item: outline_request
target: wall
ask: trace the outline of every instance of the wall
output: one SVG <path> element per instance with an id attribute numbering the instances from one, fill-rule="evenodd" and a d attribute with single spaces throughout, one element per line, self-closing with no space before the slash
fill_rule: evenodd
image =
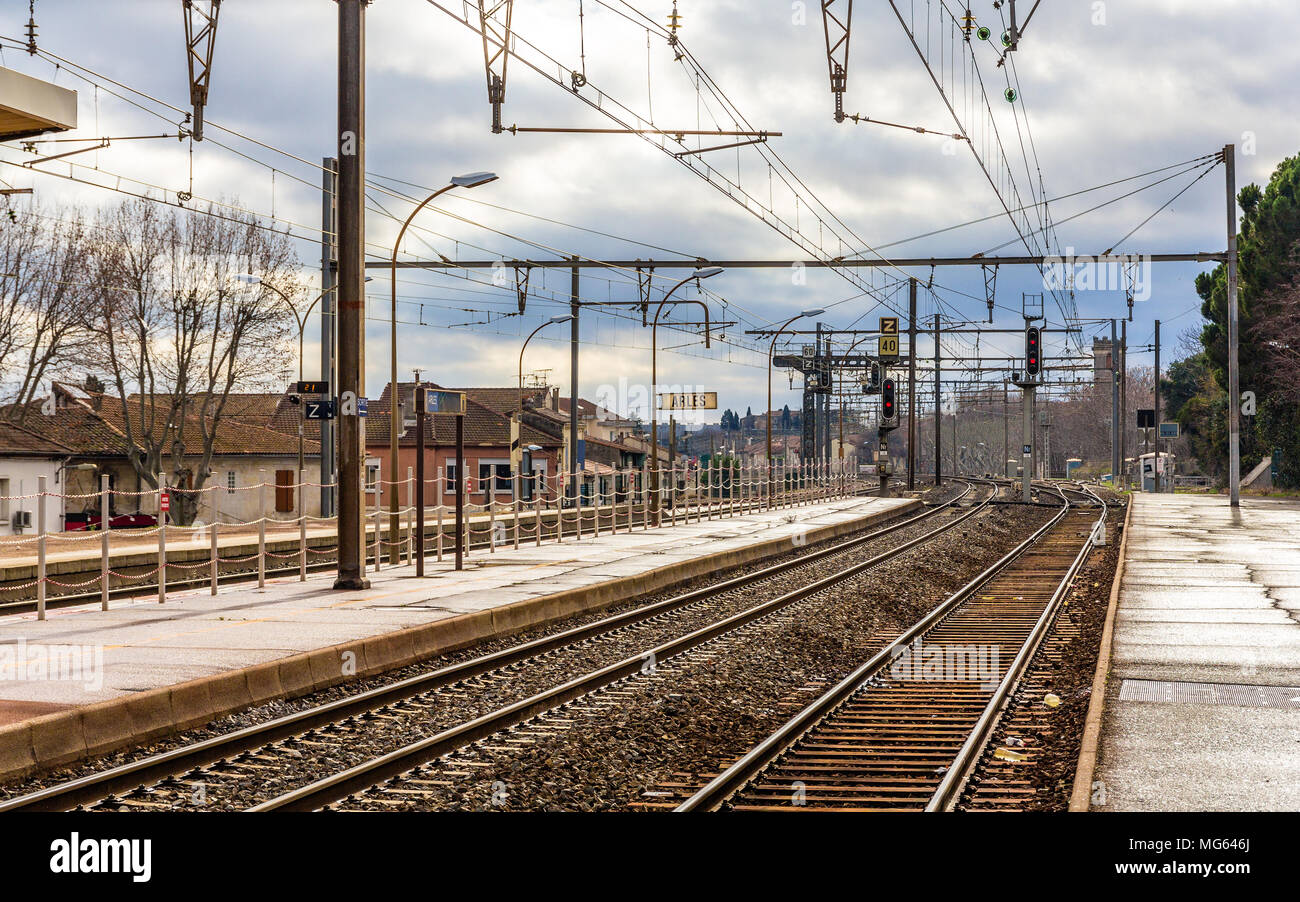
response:
<path id="1" fill-rule="evenodd" d="M 276 511 L 276 470 L 293 471 L 292 481 L 296 481 L 297 456 L 293 455 L 263 457 L 248 455 L 215 456 L 212 463 L 212 474 L 205 483 L 196 518 L 205 523 L 214 522 L 214 500 L 221 523 L 241 523 L 254 521 L 260 517 L 261 503 L 256 485 L 264 479 L 268 484 L 265 494 L 266 514 L 271 519 L 292 520 L 298 516 L 296 490 L 292 511 Z M 134 471 L 125 460 L 112 460 L 105 465 L 115 493 L 134 492 L 145 488 L 145 495 L 113 494 L 110 504 L 111 516 L 140 512 L 155 517 L 157 513 L 157 494 L 146 485 L 141 485 Z M 68 510 L 88 509 L 98 514 L 99 472 L 74 471 L 69 473 L 69 492 L 93 494 L 97 497 L 68 501 Z M 303 493 L 307 515 L 320 515 L 320 489 L 310 486 Z M 307 457 L 304 462 L 304 478 L 307 482 L 320 483 L 319 458 Z M 234 473 L 234 493 L 228 490 L 228 475 Z"/>
<path id="2" fill-rule="evenodd" d="M 439 486 L 432 482 L 455 458 L 455 447 L 437 446 L 425 448 L 425 504 L 432 507 L 441 503 L 453 505 L 455 501 L 454 487 L 450 492 L 445 481 Z M 465 453 L 470 475 L 474 477 L 475 492 L 467 496 L 467 502 L 480 505 L 486 503 L 486 496 L 478 478 L 479 461 L 509 463 L 509 449 L 504 446 L 480 446 L 466 445 Z M 416 447 L 403 445 L 399 448 L 398 501 L 400 507 L 407 504 L 407 489 L 405 484 L 408 466 L 414 472 L 417 454 Z M 557 456 L 554 448 L 533 453 L 534 470 L 544 470 L 550 478 L 557 472 Z M 367 448 L 367 460 L 380 462 L 380 474 L 384 482 L 389 482 L 389 447 L 372 445 Z M 496 502 L 507 503 L 512 500 L 512 492 L 502 491 L 494 494 Z M 366 506 L 373 509 L 376 503 L 376 492 L 368 490 L 366 494 Z M 387 506 L 387 492 L 393 487 L 385 485 L 381 505 Z M 444 490 L 440 499 L 437 491 L 438 486 Z"/>
<path id="3" fill-rule="evenodd" d="M 53 493 L 62 492 L 62 487 L 57 481 L 61 461 L 56 459 L 0 457 L 0 479 L 8 479 L 8 489 L 0 488 L 0 493 L 7 496 L 34 495 L 38 490 L 38 476 L 47 476 L 47 491 Z M 0 500 L 0 534 L 10 534 L 15 532 L 13 525 L 13 512 L 23 510 L 32 511 L 32 528 L 22 530 L 23 535 L 37 532 L 37 498 L 20 499 L 13 496 L 12 500 Z M 51 531 L 62 530 L 62 499 L 52 498 L 46 501 L 47 528 Z"/>

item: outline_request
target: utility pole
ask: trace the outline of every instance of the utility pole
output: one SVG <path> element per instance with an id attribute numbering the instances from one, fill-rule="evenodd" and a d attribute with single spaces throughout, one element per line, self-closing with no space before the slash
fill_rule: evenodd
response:
<path id="1" fill-rule="evenodd" d="M 1116 320 L 1112 318 L 1110 322 L 1111 335 L 1110 356 L 1110 369 L 1112 377 L 1112 483 L 1112 488 L 1116 487 L 1118 483 L 1121 462 L 1120 451 L 1120 435 L 1121 425 L 1119 409 L 1119 386 L 1120 382 L 1118 365 L 1119 357 L 1116 329 Z"/>
<path id="2" fill-rule="evenodd" d="M 1239 380 L 1239 323 L 1237 269 L 1237 230 L 1235 176 L 1235 145 L 1227 144 L 1223 152 L 1225 165 L 1228 239 L 1227 255 L 1228 365 L 1229 473 L 1228 473 L 1230 505 L 1236 508 L 1240 503 L 1240 412 L 1241 396 Z M 1157 363 L 1157 393 L 1159 388 Z M 1159 343 L 1157 337 L 1157 361 Z"/>
<path id="3" fill-rule="evenodd" d="M 935 412 L 935 466 L 934 479 L 936 487 L 941 484 L 941 458 L 942 454 L 941 435 L 941 419 L 942 415 L 941 400 L 941 354 L 940 331 L 940 313 L 935 313 L 934 318 L 934 373 L 935 383 L 934 390 Z"/>
<path id="4" fill-rule="evenodd" d="M 668 463 L 669 485 L 668 506 L 670 510 L 675 508 L 675 494 L 677 486 L 677 480 L 675 472 L 676 452 L 676 425 L 674 416 L 670 415 L 669 425 L 670 431 L 668 446 Z M 689 503 L 687 509 L 689 515 Z"/>
<path id="5" fill-rule="evenodd" d="M 321 379 L 327 381 L 337 411 L 338 386 L 336 367 L 336 344 L 338 321 L 335 298 L 337 255 L 337 216 L 336 201 L 338 170 L 337 158 L 327 157 L 322 160 L 322 240 L 321 283 L 322 287 L 321 308 Z M 333 419 L 320 420 L 321 460 L 320 474 L 321 488 L 321 517 L 334 516 L 337 485 Z"/>
<path id="6" fill-rule="evenodd" d="M 415 547 L 415 576 L 424 577 L 425 539 L 425 467 L 426 391 L 422 384 L 418 369 L 415 374 L 414 402 L 415 406 L 417 439 L 415 473 L 416 522 Z"/>
<path id="7" fill-rule="evenodd" d="M 1155 319 L 1154 344 L 1154 384 L 1153 393 L 1154 399 L 1155 435 L 1154 439 L 1155 455 L 1153 464 L 1154 472 L 1154 492 L 1159 493 L 1161 489 L 1160 425 L 1161 421 L 1160 388 L 1160 321 Z M 1233 409 L 1232 397 L 1230 393 L 1229 398 L 1229 410 Z"/>
<path id="8" fill-rule="evenodd" d="M 958 415 L 959 393 L 955 392 L 953 396 L 953 414 L 952 443 L 954 454 L 954 461 L 953 472 L 954 476 L 961 476 L 961 469 L 958 442 L 959 442 L 958 431 Z"/>
<path id="9" fill-rule="evenodd" d="M 1127 320 L 1120 320 L 1121 330 L 1119 354 L 1120 389 L 1120 420 L 1121 426 L 1119 431 L 1120 447 L 1119 457 L 1121 469 L 1126 468 L 1127 406 L 1127 365 L 1126 361 L 1127 347 Z M 1114 475 L 1112 481 L 1113 488 L 1117 483 L 1118 475 Z M 1125 477 L 1125 488 L 1127 488 L 1127 477 Z"/>
<path id="10" fill-rule="evenodd" d="M 917 324 L 916 320 L 917 292 L 917 281 L 914 277 L 909 279 L 909 306 L 908 329 L 909 342 L 908 389 L 908 425 L 907 444 L 908 450 L 907 473 L 907 486 L 909 491 L 915 490 L 915 474 L 917 458 L 916 445 L 917 440 L 916 395 L 916 348 Z"/>
<path id="11" fill-rule="evenodd" d="M 580 330 L 579 318 L 580 310 L 580 282 L 579 269 L 575 264 L 571 270 L 571 374 L 570 421 L 569 484 L 568 493 L 576 509 L 578 502 L 578 482 L 579 464 L 578 460 L 579 424 L 579 352 Z M 659 466 L 657 460 L 651 460 L 651 473 Z M 654 388 L 652 385 L 650 403 L 655 405 Z M 571 258 L 576 264 L 578 257 Z"/>
<path id="12" fill-rule="evenodd" d="M 1034 385 L 1030 380 L 1030 376 L 1026 374 L 1026 380 L 1022 385 L 1023 427 L 1022 466 L 1022 499 L 1025 504 L 1031 503 L 1031 482 L 1034 459 L 1033 453 L 1034 439 L 1033 429 Z"/>
<path id="13" fill-rule="evenodd" d="M 360 407 L 364 392 L 364 194 L 365 0 L 338 0 L 338 200 L 339 390 L 339 445 L 338 572 L 334 589 L 365 589 L 371 585 L 365 574 L 364 461 L 365 424 Z"/>
<path id="14" fill-rule="evenodd" d="M 1004 439 L 1003 444 L 1004 449 L 1000 468 L 1003 472 L 1003 476 L 1012 476 L 1007 470 L 1010 458 L 1009 451 L 1009 396 L 1008 383 L 1004 379 L 1003 388 L 1003 403 L 1002 414 L 1003 436 Z"/>

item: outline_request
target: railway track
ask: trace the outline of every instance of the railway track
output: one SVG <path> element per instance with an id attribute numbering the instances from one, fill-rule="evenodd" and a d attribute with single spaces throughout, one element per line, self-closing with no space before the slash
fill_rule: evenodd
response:
<path id="1" fill-rule="evenodd" d="M 1088 491 L 1088 506 L 1068 500 L 1065 490 L 1053 489 L 1063 500 L 1062 510 L 1044 527 L 879 652 L 677 807 L 676 811 L 837 809 L 858 811 L 949 810 L 955 805 L 1009 698 L 1037 650 L 1090 547 L 1099 516 L 1105 518 L 1106 504 Z"/>
<path id="2" fill-rule="evenodd" d="M 997 489 L 965 509 L 959 506 L 974 494 L 979 482 L 972 480 L 958 497 L 855 538 L 697 590 L 675 596 L 494 653 L 461 662 L 230 733 L 188 745 L 0 802 L 0 810 L 65 810 L 81 807 L 115 810 L 204 807 L 197 798 L 235 783 L 254 783 L 290 760 L 331 751 L 345 761 L 348 748 L 365 732 L 428 721 L 450 696 L 486 695 L 530 673 L 538 662 L 608 643 L 607 657 L 622 645 L 644 650 L 648 637 L 673 637 L 629 658 L 614 654 L 618 660 L 575 679 L 566 679 L 472 719 L 457 723 L 428 738 L 344 769 L 254 807 L 263 808 L 311 809 L 405 770 L 410 766 L 513 724 L 641 669 L 647 653 L 664 659 L 780 609 L 809 594 L 922 544 L 988 507 Z M 924 528 L 947 512 L 950 520 L 881 552 L 880 545 L 907 531 Z M 813 577 L 830 563 L 843 568 L 828 577 Z M 776 596 L 755 605 L 765 586 Z M 793 580 L 797 588 L 788 591 L 781 582 Z"/>

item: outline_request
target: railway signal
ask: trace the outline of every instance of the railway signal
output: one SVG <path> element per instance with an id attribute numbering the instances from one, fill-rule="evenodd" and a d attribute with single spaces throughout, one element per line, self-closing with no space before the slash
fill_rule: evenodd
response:
<path id="1" fill-rule="evenodd" d="M 1041 332 L 1039 328 L 1034 326 L 1028 326 L 1025 333 L 1026 347 L 1025 355 L 1026 359 L 1026 374 L 1027 378 L 1037 377 L 1041 368 Z"/>
<path id="2" fill-rule="evenodd" d="M 884 379 L 881 390 L 882 398 L 882 404 L 881 427 L 895 428 L 898 423 L 895 396 L 895 380 L 891 377 Z"/>

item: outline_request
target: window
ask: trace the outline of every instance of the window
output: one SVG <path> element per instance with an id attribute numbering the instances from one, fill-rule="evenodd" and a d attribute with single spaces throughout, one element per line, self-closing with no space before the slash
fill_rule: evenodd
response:
<path id="1" fill-rule="evenodd" d="M 275 476 L 276 480 L 275 487 L 275 509 L 277 513 L 290 512 L 294 511 L 294 497 L 295 493 L 294 486 L 294 470 L 276 470 Z"/>
<path id="2" fill-rule="evenodd" d="M 489 487 L 489 483 L 495 473 L 495 493 L 509 493 L 513 492 L 511 467 L 509 463 L 491 462 L 479 462 L 479 490 L 486 492 Z"/>
<path id="3" fill-rule="evenodd" d="M 228 494 L 235 494 L 236 490 L 236 475 L 235 471 L 228 471 L 226 475 L 226 486 Z"/>
<path id="4" fill-rule="evenodd" d="M 365 487 L 367 492 L 374 492 L 377 487 L 380 465 L 377 461 L 366 461 Z"/>
<path id="5" fill-rule="evenodd" d="M 456 493 L 458 465 L 456 461 L 449 461 L 446 463 L 444 492 L 451 494 Z"/>
<path id="6" fill-rule="evenodd" d="M 10 517 L 9 503 L 10 481 L 8 478 L 0 478 L 0 521 L 8 521 Z"/>

